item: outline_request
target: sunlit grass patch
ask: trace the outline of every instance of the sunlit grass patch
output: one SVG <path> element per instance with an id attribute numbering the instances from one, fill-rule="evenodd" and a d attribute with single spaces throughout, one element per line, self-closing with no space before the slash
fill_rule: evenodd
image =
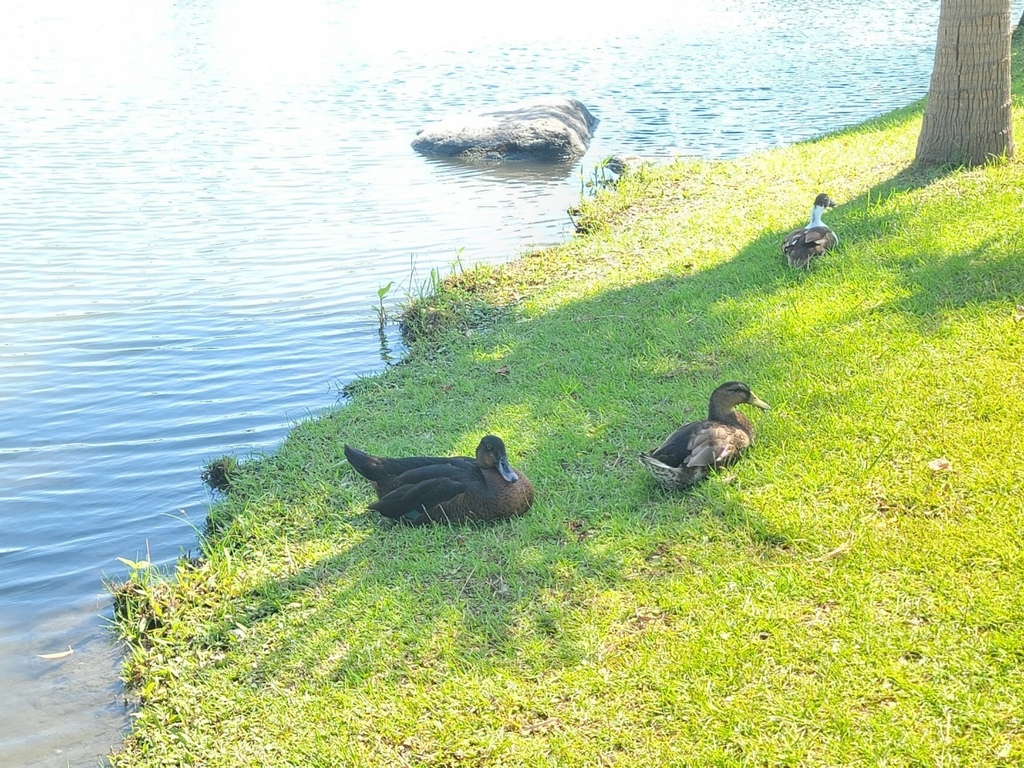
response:
<path id="1" fill-rule="evenodd" d="M 300 423 L 274 454 L 238 463 L 228 494 L 212 508 L 201 561 L 183 563 L 171 578 L 137 566 L 116 591 L 119 627 L 130 648 L 125 674 L 143 699 L 134 730 L 114 765 L 284 765 L 1014 765 L 1024 759 L 1024 607 L 1024 467 L 1019 446 L 1024 414 L 1024 324 L 1013 319 L 1024 299 L 1024 175 L 1018 162 L 969 170 L 922 173 L 908 167 L 920 124 L 920 104 L 831 136 L 732 162 L 686 161 L 642 169 L 582 206 L 589 234 L 510 264 L 461 272 L 435 289 L 461 319 L 445 323 L 404 362 L 355 386 L 345 406 Z M 538 499 L 528 515 L 505 524 L 409 529 L 386 524 L 365 510 L 374 493 L 343 461 L 344 442 L 381 454 L 468 454 L 486 432 L 503 436 L 512 462 L 534 482 Z M 656 488 L 636 459 L 682 421 L 702 417 L 713 385 L 728 378 L 746 381 L 773 409 L 755 416 L 758 440 L 742 461 L 686 494 Z M 819 190 L 841 203 L 828 214 L 841 244 L 806 271 L 789 270 L 778 247 L 783 234 L 804 222 Z"/>

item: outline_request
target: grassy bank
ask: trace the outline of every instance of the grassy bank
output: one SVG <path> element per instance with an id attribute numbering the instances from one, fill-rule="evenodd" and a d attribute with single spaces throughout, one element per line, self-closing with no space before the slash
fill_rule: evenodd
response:
<path id="1" fill-rule="evenodd" d="M 918 105 L 828 137 L 732 162 L 687 161 L 640 171 L 585 207 L 586 235 L 507 265 L 465 272 L 439 291 L 430 316 L 445 315 L 403 364 L 352 385 L 350 404 L 298 425 L 274 455 L 233 468 L 231 493 L 212 512 L 203 561 L 182 562 L 170 581 L 141 568 L 116 593 L 129 646 L 126 674 L 143 702 L 116 766 L 301 766 L 1018 765 L 1024 762 L 1024 459 L 1024 324 L 1013 319 L 1024 298 L 1024 164 L 1004 163 L 969 171 L 921 174 L 908 170 L 922 116 Z M 376 453 L 469 453 L 488 431 L 505 438 L 513 464 L 531 476 L 538 500 L 528 516 L 499 526 L 392 528 L 364 511 L 371 489 L 342 460 L 345 441 Z M 743 379 L 774 408 L 754 415 L 759 441 L 744 461 L 689 494 L 659 490 L 635 459 L 681 423 L 702 413 L 715 383 Z M 819 190 L 841 203 L 828 216 L 841 245 L 807 273 L 786 268 L 778 246 L 783 232 L 804 223 Z M 463 306 L 476 327 L 446 331 Z M 941 456 L 952 470 L 929 468 Z"/>

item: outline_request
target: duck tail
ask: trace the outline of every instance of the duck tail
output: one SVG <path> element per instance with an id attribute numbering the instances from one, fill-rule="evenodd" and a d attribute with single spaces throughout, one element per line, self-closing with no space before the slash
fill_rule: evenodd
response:
<path id="1" fill-rule="evenodd" d="M 680 487 L 682 484 L 679 477 L 680 468 L 670 466 L 661 461 L 650 454 L 644 453 L 640 453 L 639 458 L 640 462 L 645 466 L 651 475 L 659 485 L 668 488 Z"/>
<path id="2" fill-rule="evenodd" d="M 638 457 L 640 462 L 651 471 L 655 472 L 666 469 L 672 469 L 652 455 L 647 453 L 640 453 Z"/>
<path id="3" fill-rule="evenodd" d="M 804 268 L 808 267 L 811 258 L 811 254 L 787 253 L 787 260 L 790 267 L 799 268 Z"/>
<path id="4" fill-rule="evenodd" d="M 344 447 L 344 452 L 347 459 L 354 469 L 365 478 L 375 482 L 379 480 L 383 469 L 383 464 L 379 458 L 352 447 L 346 444 Z"/>

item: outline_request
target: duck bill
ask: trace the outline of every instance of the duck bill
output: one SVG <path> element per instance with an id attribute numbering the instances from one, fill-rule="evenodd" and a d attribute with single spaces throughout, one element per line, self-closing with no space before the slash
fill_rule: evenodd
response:
<path id="1" fill-rule="evenodd" d="M 770 406 L 766 402 L 762 400 L 752 393 L 751 394 L 751 398 L 749 401 L 750 404 L 764 411 L 770 410 Z"/>
<path id="2" fill-rule="evenodd" d="M 519 479 L 517 474 L 511 467 L 508 461 L 507 457 L 502 457 L 498 462 L 497 467 L 500 473 L 505 480 L 511 483 L 515 482 Z"/>

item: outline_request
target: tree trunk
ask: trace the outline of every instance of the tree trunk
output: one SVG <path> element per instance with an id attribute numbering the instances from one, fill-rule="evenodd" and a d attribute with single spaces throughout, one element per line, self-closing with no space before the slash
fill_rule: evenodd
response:
<path id="1" fill-rule="evenodd" d="M 926 165 L 977 165 L 992 157 L 1012 157 L 1014 152 L 1010 90 L 1010 0 L 942 0 L 934 64 L 922 127 L 917 146 L 916 162 Z"/>

